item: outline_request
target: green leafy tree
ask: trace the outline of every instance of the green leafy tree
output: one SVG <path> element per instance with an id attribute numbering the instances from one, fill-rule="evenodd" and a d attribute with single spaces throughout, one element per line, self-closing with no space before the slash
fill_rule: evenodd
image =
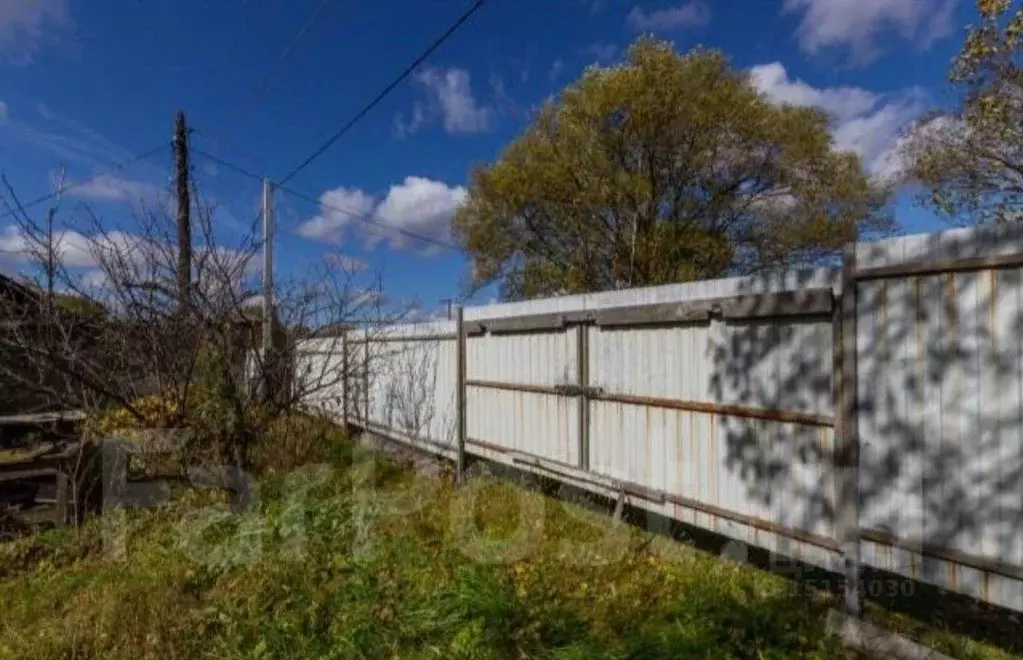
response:
<path id="1" fill-rule="evenodd" d="M 958 107 L 952 112 L 934 116 L 920 123 L 907 139 L 911 176 L 925 188 L 921 200 L 931 209 L 960 222 L 1000 222 L 1018 218 L 1023 202 L 1023 73 L 1019 67 L 1023 29 L 1023 8 L 1012 9 L 1010 0 L 976 0 L 980 23 L 968 28 L 964 45 L 952 65 L 949 82 L 960 92 Z"/>
<path id="2" fill-rule="evenodd" d="M 681 56 L 665 43 L 643 38 L 631 47 L 627 62 L 614 68 L 590 67 L 580 80 L 541 108 L 531 126 L 507 147 L 496 163 L 473 170 L 467 200 L 453 219 L 453 233 L 472 257 L 474 285 L 500 281 L 503 295 L 510 299 L 658 284 L 750 272 L 766 267 L 820 262 L 865 229 L 885 229 L 892 223 L 885 211 L 888 192 L 873 184 L 856 155 L 833 151 L 829 117 L 814 108 L 772 104 L 754 88 L 747 73 L 736 69 L 718 52 L 700 49 Z"/>

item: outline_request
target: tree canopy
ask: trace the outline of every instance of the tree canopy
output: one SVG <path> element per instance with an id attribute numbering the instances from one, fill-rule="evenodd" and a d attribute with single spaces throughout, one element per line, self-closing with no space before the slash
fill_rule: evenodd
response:
<path id="1" fill-rule="evenodd" d="M 1023 207 L 1023 72 L 1019 69 L 1023 31 L 1023 8 L 1012 9 L 1010 0 L 976 0 L 980 22 L 968 29 L 964 45 L 952 65 L 950 81 L 960 92 L 959 103 L 953 112 L 940 114 L 920 123 L 907 139 L 911 176 L 924 187 L 923 202 L 930 208 L 957 221 L 996 222 L 1017 219 Z"/>
<path id="2" fill-rule="evenodd" d="M 885 228 L 891 221 L 884 211 L 888 193 L 872 183 L 856 154 L 834 152 L 828 115 L 814 108 L 772 104 L 755 89 L 747 73 L 736 69 L 717 51 L 698 49 L 680 57 L 668 43 L 642 38 L 631 47 L 626 62 L 613 68 L 590 67 L 577 82 L 543 105 L 532 124 L 490 165 L 473 169 L 467 200 L 453 218 L 453 234 L 471 255 L 474 285 L 500 282 L 503 296 L 512 299 L 666 283 L 755 271 L 765 267 L 813 263 L 833 254 L 865 228 Z"/>

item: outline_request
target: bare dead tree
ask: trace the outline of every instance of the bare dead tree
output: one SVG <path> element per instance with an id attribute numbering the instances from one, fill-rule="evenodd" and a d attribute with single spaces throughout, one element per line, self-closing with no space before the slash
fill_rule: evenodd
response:
<path id="1" fill-rule="evenodd" d="M 336 392 L 346 380 L 340 335 L 348 327 L 381 327 L 399 320 L 406 310 L 387 305 L 379 275 L 344 266 L 343 260 L 328 259 L 275 284 L 275 350 L 267 360 L 257 348 L 261 342 L 261 310 L 252 303 L 259 288 L 256 253 L 261 249 L 255 224 L 228 242 L 215 229 L 217 208 L 193 190 L 191 268 L 188 304 L 182 310 L 176 221 L 166 198 L 137 207 L 130 227 L 114 226 L 86 208 L 58 230 L 47 229 L 55 221 L 56 209 L 40 222 L 25 211 L 8 185 L 2 200 L 15 214 L 22 256 L 29 273 L 45 274 L 49 287 L 28 279 L 18 283 L 25 294 L 17 299 L 0 299 L 0 385 L 33 395 L 41 407 L 97 411 L 114 406 L 126 410 L 141 423 L 151 423 L 141 402 L 147 396 L 159 397 L 171 412 L 166 425 L 195 428 L 216 421 L 206 438 L 219 444 L 219 458 L 244 466 L 261 422 L 303 408 L 310 399 Z M 266 402 L 252 396 L 253 381 L 275 378 L 279 395 Z M 298 357 L 312 348 L 318 359 L 302 361 L 303 373 L 297 375 Z"/>

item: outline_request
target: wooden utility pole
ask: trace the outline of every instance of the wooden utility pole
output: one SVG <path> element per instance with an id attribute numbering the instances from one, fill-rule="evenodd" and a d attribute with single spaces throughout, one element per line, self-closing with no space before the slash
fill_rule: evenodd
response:
<path id="1" fill-rule="evenodd" d="M 178 262 L 177 269 L 177 290 L 179 310 L 184 313 L 189 307 L 191 280 L 192 245 L 191 232 L 189 176 L 188 133 L 184 111 L 179 111 L 176 117 L 173 144 L 175 163 L 175 174 L 177 209 Z"/>

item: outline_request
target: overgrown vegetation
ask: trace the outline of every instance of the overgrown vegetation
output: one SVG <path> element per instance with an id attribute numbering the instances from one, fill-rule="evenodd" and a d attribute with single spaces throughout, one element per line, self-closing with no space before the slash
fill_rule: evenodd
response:
<path id="1" fill-rule="evenodd" d="M 335 438 L 321 445 L 329 462 L 268 476 L 261 481 L 257 503 L 248 512 L 230 514 L 228 495 L 212 490 L 178 488 L 173 501 L 159 508 L 129 511 L 122 530 L 112 530 L 98 517 L 79 530 L 54 531 L 0 546 L 0 657 L 37 658 L 515 658 L 852 658 L 825 630 L 828 594 L 806 595 L 782 578 L 626 526 L 613 526 L 608 517 L 482 476 L 457 489 L 447 479 L 425 478 L 391 464 L 379 462 Z M 999 657 L 948 637 L 929 640 L 963 658 Z"/>

